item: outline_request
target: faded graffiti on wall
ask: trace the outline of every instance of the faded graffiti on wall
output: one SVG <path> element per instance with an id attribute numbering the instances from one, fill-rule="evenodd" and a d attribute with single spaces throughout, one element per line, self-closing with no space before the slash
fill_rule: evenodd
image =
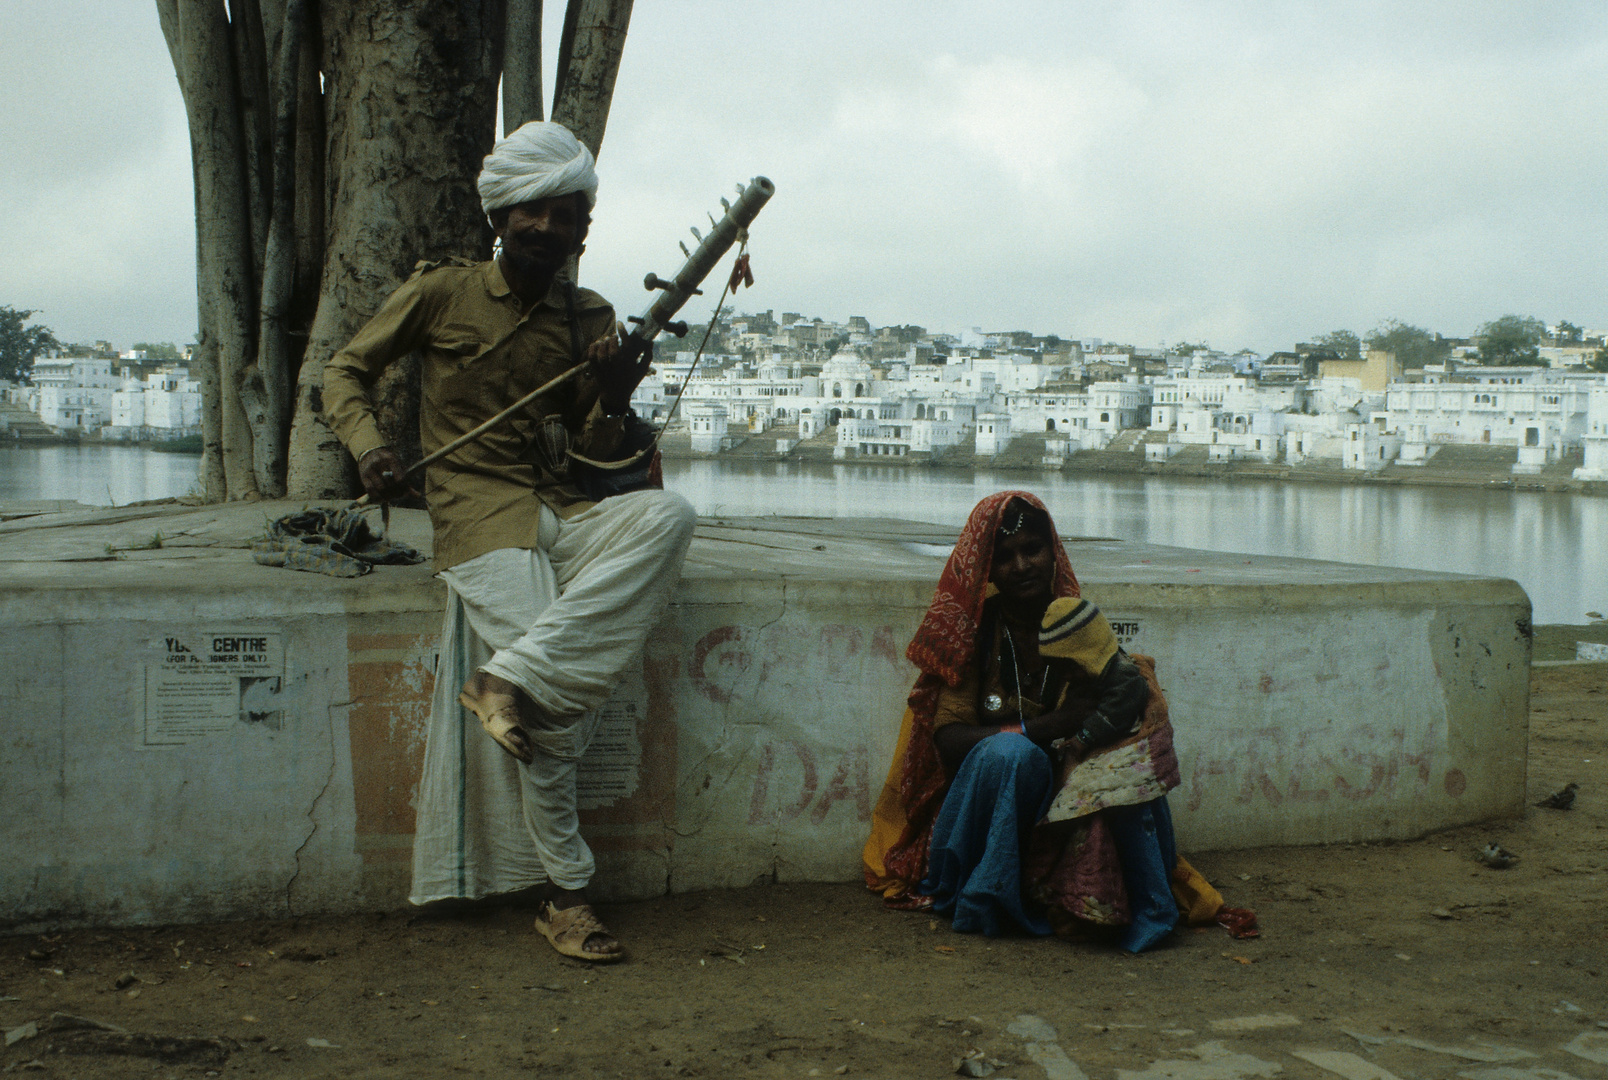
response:
<path id="1" fill-rule="evenodd" d="M 689 652 L 687 674 L 697 695 L 740 716 L 743 722 L 764 724 L 765 733 L 753 748 L 755 761 L 746 823 L 756 826 L 804 822 L 819 826 L 836 807 L 843 807 L 859 822 L 869 822 L 873 800 L 870 771 L 874 745 L 867 733 L 891 730 L 903 697 L 893 695 L 884 717 L 863 715 L 881 687 L 896 695 L 912 674 L 891 624 L 870 628 L 838 623 L 817 624 L 801 631 L 795 623 L 761 627 L 719 626 L 702 635 Z"/>

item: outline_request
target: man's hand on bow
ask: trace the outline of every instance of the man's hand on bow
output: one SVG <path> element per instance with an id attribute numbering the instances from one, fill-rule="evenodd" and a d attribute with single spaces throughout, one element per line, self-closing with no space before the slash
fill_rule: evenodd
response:
<path id="1" fill-rule="evenodd" d="M 631 396 L 648 371 L 652 361 L 652 348 L 627 337 L 624 324 L 616 324 L 615 329 L 590 344 L 585 351 L 585 357 L 591 366 L 591 373 L 601 386 L 600 400 L 605 411 L 612 415 L 624 414 L 629 408 Z"/>
<path id="2" fill-rule="evenodd" d="M 405 480 L 405 468 L 393 450 L 387 446 L 380 446 L 366 453 L 358 462 L 359 477 L 371 502 L 393 501 L 407 494 L 416 494 Z"/>

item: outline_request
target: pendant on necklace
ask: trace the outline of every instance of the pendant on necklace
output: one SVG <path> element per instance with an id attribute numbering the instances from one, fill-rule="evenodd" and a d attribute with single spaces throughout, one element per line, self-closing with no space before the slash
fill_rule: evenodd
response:
<path id="1" fill-rule="evenodd" d="M 1004 704 L 1004 699 L 998 694 L 990 694 L 985 697 L 984 702 L 985 710 L 992 713 L 1002 711 Z"/>

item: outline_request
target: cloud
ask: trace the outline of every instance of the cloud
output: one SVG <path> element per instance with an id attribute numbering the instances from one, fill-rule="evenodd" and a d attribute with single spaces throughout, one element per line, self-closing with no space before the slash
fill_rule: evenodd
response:
<path id="1" fill-rule="evenodd" d="M 0 186 L 0 194 L 10 209 L 0 221 L 0 303 L 40 309 L 39 319 L 66 341 L 106 339 L 125 346 L 136 340 L 192 341 L 196 325 L 193 204 L 190 191 L 188 138 L 181 113 L 156 131 L 152 143 L 108 149 L 82 174 L 60 182 Z"/>
<path id="2" fill-rule="evenodd" d="M 9 5 L 0 30 L 0 64 L 8 73 L 7 107 L 0 115 L 0 140 L 8 149 L 0 163 L 0 304 L 40 309 L 37 318 L 66 340 L 108 339 L 124 347 L 136 340 L 189 340 L 195 329 L 193 210 L 187 130 L 182 105 L 153 8 L 146 4 L 80 2 Z"/>
<path id="3" fill-rule="evenodd" d="M 1390 316 L 1458 334 L 1509 310 L 1608 327 L 1608 276 L 1599 253 L 1608 228 L 1608 165 L 1598 149 L 1608 138 L 1608 10 L 1593 2 L 1333 2 L 1133 0 L 1111 4 L 814 3 L 713 0 L 697 7 L 637 5 L 601 159 L 601 200 L 583 274 L 627 311 L 646 303 L 641 276 L 679 266 L 677 239 L 750 175 L 769 174 L 779 191 L 753 230 L 757 287 L 737 304 L 956 330 L 979 324 L 1149 343 L 1189 338 L 1269 350 L 1342 326 L 1363 332 Z M 0 57 L 25 75 L 0 135 L 26 151 L 0 162 L 0 302 L 69 313 L 74 336 L 183 338 L 194 326 L 189 174 L 182 115 L 154 15 L 146 5 L 48 5 L 27 0 L 7 9 Z"/>

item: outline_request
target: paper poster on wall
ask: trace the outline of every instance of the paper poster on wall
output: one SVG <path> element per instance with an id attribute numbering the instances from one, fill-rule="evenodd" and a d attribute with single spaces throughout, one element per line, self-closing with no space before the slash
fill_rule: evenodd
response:
<path id="1" fill-rule="evenodd" d="M 177 631 L 153 642 L 141 674 L 139 746 L 157 749 L 181 746 L 230 729 L 235 724 L 260 724 L 276 731 L 283 725 L 283 713 L 279 698 L 285 673 L 283 635 L 275 632 L 249 631 L 185 631 Z"/>
<path id="2" fill-rule="evenodd" d="M 1135 617 L 1108 613 L 1107 618 L 1120 647 L 1133 652 L 1134 644 L 1140 635 L 1142 629 L 1140 620 Z"/>
<path id="3" fill-rule="evenodd" d="M 629 678 L 603 707 L 598 730 L 577 768 L 577 804 L 579 809 L 586 810 L 607 807 L 634 794 L 638 785 L 642 752 L 637 727 L 644 714 L 645 693 L 640 678 Z"/>

